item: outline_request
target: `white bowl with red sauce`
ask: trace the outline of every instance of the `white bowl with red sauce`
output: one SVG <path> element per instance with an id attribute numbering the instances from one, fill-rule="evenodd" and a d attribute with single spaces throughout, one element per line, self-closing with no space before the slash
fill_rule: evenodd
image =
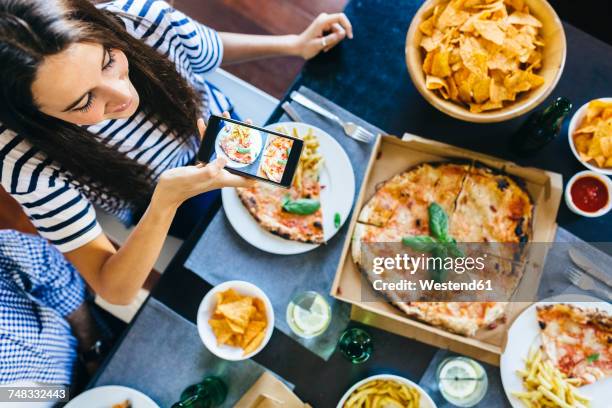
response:
<path id="1" fill-rule="evenodd" d="M 612 209 L 612 181 L 608 176 L 589 170 L 585 170 L 576 174 L 568 181 L 565 191 L 565 201 L 570 210 L 579 215 L 592 218 L 604 215 Z"/>

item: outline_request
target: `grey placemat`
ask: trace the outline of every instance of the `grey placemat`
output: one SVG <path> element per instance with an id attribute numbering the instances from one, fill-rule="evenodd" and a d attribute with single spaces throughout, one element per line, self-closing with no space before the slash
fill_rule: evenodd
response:
<path id="1" fill-rule="evenodd" d="M 276 317 L 276 328 L 291 336 L 307 348 L 326 360 L 331 356 L 340 333 L 348 324 L 350 311 L 349 306 L 328 296 L 336 270 L 347 231 L 347 222 L 327 244 L 303 254 L 285 256 L 266 253 L 252 246 L 237 234 L 227 220 L 225 213 L 221 210 L 215 217 L 185 263 L 185 267 L 193 271 L 213 285 L 229 280 L 238 279 L 249 281 L 262 288 L 271 299 Z M 327 331 L 321 336 L 306 341 L 293 335 L 285 319 L 286 307 L 293 295 L 304 290 L 313 290 L 326 295 L 332 307 L 332 321 Z M 340 127 L 324 118 L 292 103 L 304 121 L 327 132 L 339 142 L 351 160 L 354 169 L 356 185 L 355 194 L 356 199 L 370 156 L 372 145 L 357 142 L 345 135 Z M 308 89 L 303 87 L 299 91 L 343 119 L 352 121 L 366 127 L 377 135 L 381 131 Z M 283 117 L 280 121 L 290 121 L 288 117 Z"/>
<path id="2" fill-rule="evenodd" d="M 93 385 L 97 386 L 108 385 L 123 385 L 140 391 L 152 398 L 161 407 L 169 407 L 179 399 L 181 392 L 188 386 L 199 382 L 206 376 L 213 375 L 221 377 L 228 387 L 228 395 L 223 407 L 232 407 L 260 376 L 266 369 L 251 360 L 236 362 L 229 362 L 216 357 L 205 348 L 199 336 L 196 326 L 151 297 L 139 315 L 125 338 L 100 376 Z"/>
<path id="3" fill-rule="evenodd" d="M 460 355 L 443 349 L 437 351 L 420 380 L 419 384 L 430 396 L 434 401 L 438 408 L 450 408 L 456 406 L 446 401 L 442 396 L 439 390 L 436 378 L 436 372 L 439 365 L 445 358 Z M 488 379 L 488 390 L 483 400 L 474 407 L 478 408 L 496 408 L 511 407 L 506 397 L 502 386 L 499 367 L 480 362 L 485 369 Z"/>
<path id="4" fill-rule="evenodd" d="M 573 264 L 569 256 L 568 252 L 571 248 L 583 255 L 602 271 L 612 275 L 612 256 L 608 255 L 612 252 L 612 243 L 589 243 L 584 241 L 570 232 L 560 227 L 558 227 L 554 242 L 550 244 L 538 292 L 538 299 L 541 300 L 555 296 L 562 295 L 581 295 L 594 296 L 594 294 L 580 289 L 570 283 L 567 276 L 568 267 Z M 596 280 L 595 282 L 603 288 L 605 288 L 604 284 Z"/>

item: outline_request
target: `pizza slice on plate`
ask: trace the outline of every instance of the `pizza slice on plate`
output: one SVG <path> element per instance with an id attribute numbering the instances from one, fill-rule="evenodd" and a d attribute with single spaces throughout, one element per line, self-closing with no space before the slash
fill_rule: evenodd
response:
<path id="1" fill-rule="evenodd" d="M 536 313 L 541 332 L 542 347 L 545 355 L 561 372 L 571 378 L 576 378 L 582 380 L 582 385 L 589 384 L 612 376 L 612 316 L 604 311 L 591 309 L 584 309 L 572 305 L 560 303 L 540 306 L 536 306 Z"/>
<path id="2" fill-rule="evenodd" d="M 260 226 L 270 232 L 283 238 L 305 243 L 320 244 L 325 242 L 323 227 L 323 214 L 320 201 L 321 197 L 321 187 L 319 175 L 323 160 L 318 151 L 318 141 L 315 135 L 310 130 L 304 137 L 304 146 L 291 188 L 287 190 L 267 183 L 259 182 L 253 187 L 246 189 L 242 188 L 236 189 L 243 204 Z M 274 179 L 275 170 L 272 162 L 283 156 L 282 151 L 287 155 L 290 147 L 281 143 L 285 138 L 279 137 L 269 141 L 269 148 L 262 158 L 261 168 L 270 179 Z M 276 130 L 287 133 L 284 129 Z"/>

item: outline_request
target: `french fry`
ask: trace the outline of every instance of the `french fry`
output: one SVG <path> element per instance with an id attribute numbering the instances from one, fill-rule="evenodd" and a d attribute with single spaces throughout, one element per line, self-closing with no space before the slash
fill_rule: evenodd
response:
<path id="1" fill-rule="evenodd" d="M 549 361 L 545 359 L 539 347 L 533 347 L 529 352 L 525 362 L 525 369 L 517 370 L 517 375 L 523 379 L 523 385 L 526 390 L 521 392 L 517 391 L 511 394 L 515 396 L 528 408 L 548 407 L 567 408 L 587 408 L 589 405 L 589 400 L 577 392 L 575 386 L 581 384 L 580 380 L 574 379 L 569 379 Z"/>
<path id="2" fill-rule="evenodd" d="M 391 406 L 399 406 L 409 408 L 419 408 L 420 404 L 420 392 L 414 388 L 392 380 L 375 380 L 366 383 L 357 388 L 349 397 L 342 407 L 347 408 L 379 408 Z"/>

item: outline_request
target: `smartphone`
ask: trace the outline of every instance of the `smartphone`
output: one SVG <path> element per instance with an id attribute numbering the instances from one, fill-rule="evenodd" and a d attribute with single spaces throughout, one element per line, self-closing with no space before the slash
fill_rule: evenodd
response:
<path id="1" fill-rule="evenodd" d="M 265 129 L 246 123 L 214 115 L 211 114 L 203 140 L 198 153 L 198 160 L 207 163 L 218 157 L 224 157 L 227 162 L 225 168 L 232 173 L 270 183 L 286 188 L 290 187 L 296 170 L 303 147 L 303 141 L 285 134 Z"/>

